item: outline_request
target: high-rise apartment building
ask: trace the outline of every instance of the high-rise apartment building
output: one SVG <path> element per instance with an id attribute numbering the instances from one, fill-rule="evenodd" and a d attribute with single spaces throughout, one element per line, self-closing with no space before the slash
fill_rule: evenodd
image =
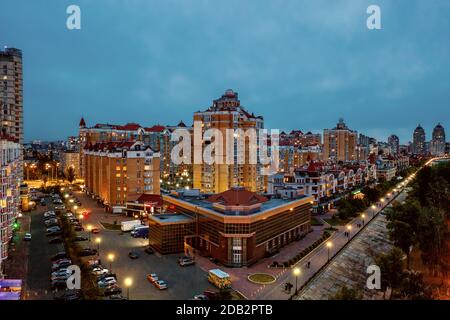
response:
<path id="1" fill-rule="evenodd" d="M 432 155 L 437 156 L 441 156 L 445 154 L 446 148 L 445 131 L 443 126 L 439 123 L 434 127 L 432 135 L 432 139 L 430 143 L 430 150 Z"/>
<path id="2" fill-rule="evenodd" d="M 257 156 L 256 164 L 250 162 L 250 143 L 249 139 L 245 139 L 245 154 L 238 154 L 238 138 L 235 134 L 233 138 L 234 142 L 233 155 L 227 154 L 227 144 L 231 142 L 227 136 L 227 129 L 241 129 L 245 131 L 248 129 L 255 129 L 257 141 L 258 140 L 259 130 L 263 128 L 263 117 L 248 112 L 240 103 L 237 92 L 229 89 L 218 99 L 214 100 L 212 105 L 206 111 L 199 111 L 194 113 L 194 123 L 200 123 L 203 137 L 206 130 L 211 129 L 217 129 L 222 133 L 223 141 L 223 149 L 215 151 L 222 160 L 222 164 L 218 163 L 208 164 L 204 161 L 200 164 L 193 163 L 194 187 L 206 193 L 220 193 L 235 187 L 245 187 L 248 191 L 261 192 L 264 190 L 264 178 L 261 174 L 261 165 Z M 212 141 L 208 139 L 203 139 L 202 146 L 202 152 L 207 145 Z M 231 156 L 235 160 L 231 165 L 226 159 Z M 239 156 L 244 159 L 243 164 L 238 161 Z"/>
<path id="3" fill-rule="evenodd" d="M 0 217 L 0 280 L 4 272 L 3 261 L 7 259 L 8 255 L 8 245 L 12 237 L 14 223 L 19 213 L 20 197 L 21 166 L 21 144 L 19 144 L 16 138 L 5 135 L 7 134 L 0 133 Z"/>
<path id="4" fill-rule="evenodd" d="M 347 162 L 353 161 L 357 161 L 357 154 L 356 150 L 357 144 L 357 132 L 349 129 L 346 125 L 343 119 L 340 119 L 336 127 L 332 129 L 324 129 L 323 139 L 324 151 L 324 159 L 327 160 Z"/>
<path id="5" fill-rule="evenodd" d="M 426 153 L 425 139 L 426 141 L 425 130 L 421 127 L 420 123 L 414 131 L 413 136 L 412 152 L 415 154 L 421 155 Z"/>
<path id="6" fill-rule="evenodd" d="M 8 136 L 16 139 L 21 144 L 23 144 L 23 99 L 22 58 L 22 54 L 21 50 L 13 48 L 6 48 L 0 51 L 0 113 L 1 131 Z"/>
<path id="7" fill-rule="evenodd" d="M 388 137 L 388 143 L 390 150 L 391 154 L 396 155 L 399 153 L 400 149 L 399 144 L 399 140 L 398 136 L 393 134 Z"/>

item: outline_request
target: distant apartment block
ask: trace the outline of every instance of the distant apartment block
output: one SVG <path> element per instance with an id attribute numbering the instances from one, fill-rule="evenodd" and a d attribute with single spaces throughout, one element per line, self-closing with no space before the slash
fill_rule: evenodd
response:
<path id="1" fill-rule="evenodd" d="M 357 159 L 356 149 L 357 145 L 357 132 L 349 129 L 344 122 L 343 119 L 340 119 L 336 127 L 332 129 L 324 129 L 323 138 L 324 155 L 324 159 L 327 160 L 346 162 L 356 161 Z"/>
<path id="2" fill-rule="evenodd" d="M 85 180 L 86 190 L 91 194 L 95 196 L 109 209 L 116 207 L 125 207 L 127 201 L 135 200 L 143 194 L 160 194 L 160 154 L 153 151 L 150 147 L 139 141 L 133 142 L 113 142 L 89 144 L 84 148 L 83 157 L 83 161 L 85 168 Z"/>

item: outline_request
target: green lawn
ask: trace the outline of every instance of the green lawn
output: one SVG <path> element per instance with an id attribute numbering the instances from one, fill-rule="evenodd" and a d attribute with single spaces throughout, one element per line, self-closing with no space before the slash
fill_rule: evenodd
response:
<path id="1" fill-rule="evenodd" d="M 352 220 L 352 218 L 350 218 L 344 219 L 344 220 L 337 217 L 334 217 L 330 219 L 324 219 L 326 222 L 333 226 L 341 226 L 346 224 Z"/>
<path id="2" fill-rule="evenodd" d="M 311 220 L 311 225 L 314 226 L 322 226 L 323 224 L 322 222 L 315 217 L 312 217 Z"/>

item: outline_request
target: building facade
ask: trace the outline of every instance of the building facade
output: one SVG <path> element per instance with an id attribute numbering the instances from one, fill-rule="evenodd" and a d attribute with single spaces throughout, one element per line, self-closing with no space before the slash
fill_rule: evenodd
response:
<path id="1" fill-rule="evenodd" d="M 81 177 L 80 172 L 80 155 L 79 151 L 64 150 L 60 154 L 61 165 L 59 169 L 67 176 L 71 167 L 74 173 L 74 177 L 77 178 Z"/>
<path id="2" fill-rule="evenodd" d="M 341 161 L 346 162 L 357 161 L 357 154 L 356 150 L 357 146 L 357 132 L 349 129 L 344 122 L 343 119 L 340 119 L 336 127 L 332 129 L 324 129 L 323 137 L 324 159 L 325 161 L 329 160 L 337 162 Z"/>
<path id="3" fill-rule="evenodd" d="M 245 154 L 240 155 L 237 145 L 239 137 L 236 135 L 232 136 L 234 141 L 228 141 L 226 130 L 229 129 L 255 130 L 257 138 L 260 129 L 263 129 L 263 117 L 248 113 L 243 106 L 241 106 L 237 93 L 230 89 L 225 92 L 219 99 L 214 100 L 212 105 L 206 111 L 199 111 L 194 113 L 194 124 L 197 123 L 201 128 L 203 137 L 207 129 L 216 129 L 220 131 L 223 138 L 223 146 L 227 146 L 228 142 L 234 146 L 232 155 L 227 155 L 227 148 L 223 147 L 214 151 L 218 153 L 217 156 L 222 159 L 222 164 L 208 164 L 204 161 L 200 164 L 194 163 L 193 167 L 194 183 L 194 188 L 199 189 L 203 192 L 208 193 L 219 193 L 236 186 L 244 187 L 251 191 L 260 192 L 264 191 L 264 179 L 261 173 L 262 166 L 259 162 L 259 156 L 256 164 L 250 163 L 250 141 L 244 137 Z M 206 139 L 202 139 L 201 151 L 203 155 L 203 151 L 213 141 L 207 137 Z M 227 164 L 227 158 L 231 156 L 234 160 L 233 164 Z M 240 164 L 238 160 L 239 155 L 244 158 L 244 164 Z"/>
<path id="4" fill-rule="evenodd" d="M 388 138 L 388 143 L 390 150 L 390 152 L 392 155 L 396 155 L 400 152 L 399 139 L 397 135 L 390 135 Z"/>
<path id="5" fill-rule="evenodd" d="M 140 197 L 143 193 L 150 194 L 160 194 L 160 155 L 140 141 L 135 142 L 119 142 L 97 143 L 93 145 L 87 145 L 84 149 L 85 181 L 86 191 L 95 196 L 109 209 L 116 207 L 125 207 L 126 203 Z"/>
<path id="6" fill-rule="evenodd" d="M 1 127 L 2 132 L 10 137 L 15 138 L 21 144 L 23 144 L 23 89 L 22 66 L 22 54 L 21 50 L 13 48 L 7 48 L 3 51 L 0 50 L 0 79 L 1 83 L 0 88 L 0 107 L 1 111 L 0 115 Z"/>
<path id="7" fill-rule="evenodd" d="M 0 187 L 0 280 L 3 276 L 4 269 L 3 262 L 8 258 L 8 246 L 13 234 L 14 223 L 19 213 L 20 201 L 20 188 L 21 179 L 20 175 L 21 171 L 21 145 L 15 137 L 10 137 L 3 134 L 0 137 L 0 162 L 1 166 Z"/>
<path id="8" fill-rule="evenodd" d="M 434 127 L 432 134 L 432 139 L 430 142 L 430 151 L 433 156 L 441 156 L 445 154 L 446 150 L 446 140 L 444 127 L 439 123 Z"/>
<path id="9" fill-rule="evenodd" d="M 293 199 L 267 198 L 240 187 L 236 187 L 226 191 L 210 196 L 204 196 L 186 197 L 182 192 L 163 195 L 163 199 L 171 213 L 149 216 L 149 223 L 150 233 L 149 245 L 165 253 L 178 252 L 182 247 L 187 254 L 193 253 L 211 257 L 216 259 L 226 266 L 237 267 L 247 266 L 306 234 L 310 229 L 310 221 L 311 197 L 303 196 Z M 170 246 L 166 243 L 170 240 Z"/>
<path id="10" fill-rule="evenodd" d="M 412 153 L 418 155 L 424 155 L 426 152 L 425 140 L 426 141 L 425 131 L 420 124 L 419 124 L 415 130 L 414 131 L 413 136 Z"/>

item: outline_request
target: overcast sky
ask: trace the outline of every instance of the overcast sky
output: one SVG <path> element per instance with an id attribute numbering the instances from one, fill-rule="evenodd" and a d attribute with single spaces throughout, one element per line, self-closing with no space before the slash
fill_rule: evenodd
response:
<path id="1" fill-rule="evenodd" d="M 433 126 L 439 121 L 450 131 L 450 8 L 449 0 L 327 0 L 157 0 L 95 0 L 20 0 L 8 1 L 2 0 L 0 8 L 0 45 L 22 48 L 24 57 L 25 140 L 38 139 L 46 140 L 63 139 L 78 132 L 78 122 L 82 115 L 88 124 L 137 122 L 145 126 L 156 124 L 175 124 L 182 120 L 190 124 L 195 111 L 205 109 L 229 87 L 239 92 L 241 103 L 251 112 L 265 117 L 265 127 L 285 130 L 298 129 L 319 132 L 336 124 L 342 116 L 350 128 L 382 140 L 394 132 L 405 143 L 412 139 L 412 132 L 419 122 L 425 129 L 429 140 Z M 66 27 L 66 8 L 70 3 L 81 6 L 82 30 L 69 31 Z M 382 14 L 382 30 L 368 30 L 366 26 L 366 7 L 371 4 L 380 5 Z"/>

